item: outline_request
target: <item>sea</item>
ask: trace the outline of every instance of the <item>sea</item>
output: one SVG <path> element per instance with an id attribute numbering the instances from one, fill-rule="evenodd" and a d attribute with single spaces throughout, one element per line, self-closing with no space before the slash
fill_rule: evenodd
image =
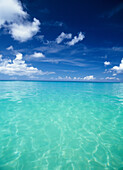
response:
<path id="1" fill-rule="evenodd" d="M 111 83 L 77 82 L 59 82 L 25 81 L 0 81 L 0 170 L 123 170 L 123 83 Z"/>

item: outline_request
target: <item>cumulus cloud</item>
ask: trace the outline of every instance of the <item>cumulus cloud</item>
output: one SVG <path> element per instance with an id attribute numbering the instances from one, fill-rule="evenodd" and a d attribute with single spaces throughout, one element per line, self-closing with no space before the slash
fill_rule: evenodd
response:
<path id="1" fill-rule="evenodd" d="M 33 52 L 35 53 L 31 55 L 31 57 L 38 58 L 45 58 L 45 55 L 43 53 L 39 52 Z"/>
<path id="2" fill-rule="evenodd" d="M 21 2 L 18 0 L 7 0 L 7 3 L 6 0 L 0 0 L 0 28 L 2 27 L 7 29 L 9 33 L 14 39 L 20 41 L 20 42 L 24 42 L 30 39 L 39 31 L 39 27 L 40 23 L 35 17 L 33 20 L 33 22 L 29 22 L 28 19 L 29 18 L 27 12 L 24 11 Z"/>
<path id="3" fill-rule="evenodd" d="M 59 44 L 65 39 L 71 39 L 72 38 L 72 34 L 71 33 L 67 34 L 63 32 L 56 38 L 57 45 L 58 44 Z"/>
<path id="4" fill-rule="evenodd" d="M 24 24 L 21 23 L 19 24 L 14 23 L 9 26 L 9 32 L 14 39 L 20 41 L 20 42 L 24 42 L 30 39 L 38 32 L 40 23 L 39 20 L 38 21 L 35 17 L 32 23 L 28 22 L 27 22 Z"/>
<path id="5" fill-rule="evenodd" d="M 8 50 L 13 50 L 14 49 L 12 45 L 6 48 Z"/>
<path id="6" fill-rule="evenodd" d="M 106 66 L 110 65 L 111 63 L 109 61 L 105 61 L 104 64 Z"/>
<path id="7" fill-rule="evenodd" d="M 0 0 L 0 26 L 4 25 L 5 22 L 11 23 L 9 22 L 15 22 L 16 20 L 20 20 L 22 18 L 26 18 L 28 14 L 23 9 L 21 2 L 17 0 L 6 0 L 8 1 L 4 0 Z"/>
<path id="8" fill-rule="evenodd" d="M 92 75 L 88 76 L 87 76 L 82 79 L 84 80 L 92 80 L 97 79 Z"/>
<path id="9" fill-rule="evenodd" d="M 15 60 L 22 60 L 22 54 L 20 53 L 19 52 L 16 56 Z"/>
<path id="10" fill-rule="evenodd" d="M 32 66 L 29 66 L 28 63 L 27 65 L 23 59 L 23 57 L 21 53 L 18 53 L 16 56 L 16 58 L 12 60 L 8 59 L 1 59 L 0 64 L 0 73 L 5 74 L 11 76 L 29 76 L 29 77 L 33 75 L 43 75 L 54 74 L 54 72 L 43 72 L 42 70 L 38 70 L 38 69 Z"/>
<path id="11" fill-rule="evenodd" d="M 123 57 L 119 66 L 115 66 L 110 70 L 116 71 L 118 73 L 123 73 Z"/>
<path id="12" fill-rule="evenodd" d="M 66 43 L 67 45 L 72 46 L 79 42 L 80 41 L 82 41 L 85 37 L 82 33 L 81 31 L 78 36 L 79 37 L 75 36 L 74 37 L 71 41 L 70 41 Z"/>

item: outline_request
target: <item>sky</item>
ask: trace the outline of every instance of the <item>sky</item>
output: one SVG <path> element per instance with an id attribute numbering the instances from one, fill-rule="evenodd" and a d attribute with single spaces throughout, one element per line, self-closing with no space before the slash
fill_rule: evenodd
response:
<path id="1" fill-rule="evenodd" d="M 0 0 L 0 80 L 44 80 L 67 81 L 87 81 L 110 82 L 123 82 L 123 8 L 123 1 L 119 0 L 71 0 L 17 0 Z"/>

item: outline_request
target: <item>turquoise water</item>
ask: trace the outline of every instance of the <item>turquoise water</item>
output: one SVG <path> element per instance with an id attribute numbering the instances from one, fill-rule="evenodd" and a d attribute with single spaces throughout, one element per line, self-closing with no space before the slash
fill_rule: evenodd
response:
<path id="1" fill-rule="evenodd" d="M 116 169 L 123 169 L 123 83 L 90 83 L 56 82 L 48 82 L 0 81 L 0 170 L 76 170 L 100 170 L 107 169 L 111 170 Z"/>

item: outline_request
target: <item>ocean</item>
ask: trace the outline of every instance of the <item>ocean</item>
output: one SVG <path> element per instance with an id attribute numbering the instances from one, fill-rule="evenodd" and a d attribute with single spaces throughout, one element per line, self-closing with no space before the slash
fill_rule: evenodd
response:
<path id="1" fill-rule="evenodd" d="M 69 82 L 51 82 L 29 81 L 0 81 L 0 170 L 76 170 L 110 170 L 123 169 L 123 83 L 103 83 Z"/>

